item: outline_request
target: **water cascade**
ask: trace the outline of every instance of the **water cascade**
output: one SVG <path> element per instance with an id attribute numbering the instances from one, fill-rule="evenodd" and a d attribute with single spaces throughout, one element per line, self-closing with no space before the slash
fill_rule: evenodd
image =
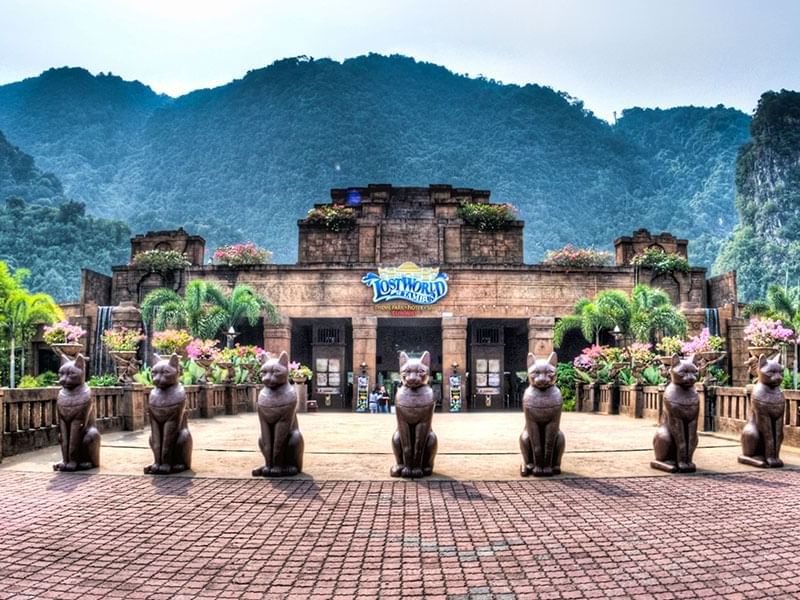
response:
<path id="1" fill-rule="evenodd" d="M 718 308 L 706 308 L 704 311 L 704 326 L 708 328 L 710 335 L 718 336 L 720 335 L 719 318 Z"/>
<path id="2" fill-rule="evenodd" d="M 95 375 L 101 375 L 107 373 L 114 373 L 114 368 L 113 363 L 103 342 L 103 333 L 108 329 L 112 328 L 112 306 L 98 306 L 97 313 L 97 321 L 90 363 L 91 367 L 91 372 Z"/>

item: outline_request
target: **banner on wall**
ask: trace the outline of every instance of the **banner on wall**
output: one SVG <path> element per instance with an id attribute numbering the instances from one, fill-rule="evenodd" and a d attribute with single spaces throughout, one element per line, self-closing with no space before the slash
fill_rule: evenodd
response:
<path id="1" fill-rule="evenodd" d="M 368 408 L 369 386 L 369 377 L 362 375 L 357 378 L 357 412 L 367 412 Z"/>
<path id="2" fill-rule="evenodd" d="M 461 376 L 457 375 L 453 375 L 449 377 L 450 389 L 450 405 L 449 412 L 460 412 L 462 405 Z"/>

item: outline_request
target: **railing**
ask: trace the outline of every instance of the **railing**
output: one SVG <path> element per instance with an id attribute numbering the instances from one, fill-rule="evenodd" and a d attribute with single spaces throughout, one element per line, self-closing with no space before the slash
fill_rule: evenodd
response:
<path id="1" fill-rule="evenodd" d="M 716 404 L 713 422 L 714 431 L 726 433 L 740 434 L 746 422 L 749 400 L 749 395 L 744 387 L 717 387 L 714 391 L 716 398 Z"/>
<path id="2" fill-rule="evenodd" d="M 633 385 L 629 386 L 619 386 L 619 414 L 623 414 L 633 418 L 642 418 L 643 400 L 643 393 L 641 385 Z"/>
<path id="3" fill-rule="evenodd" d="M 603 414 L 619 414 L 619 387 L 615 384 L 601 384 L 599 387 L 599 401 L 597 411 Z"/>
<path id="4" fill-rule="evenodd" d="M 195 385 L 186 385 L 184 389 L 186 396 L 186 408 L 189 418 L 199 418 L 201 415 L 200 402 L 201 390 L 201 386 Z"/>
<path id="5" fill-rule="evenodd" d="M 49 388 L 15 389 L 4 389 L 2 395 L 2 456 L 8 456 L 53 445 L 58 443 L 58 416 L 56 403 L 60 388 Z M 96 423 L 101 432 L 119 431 L 124 428 L 125 420 L 123 405 L 124 388 L 92 388 L 91 392 L 94 403 Z"/>
<path id="6" fill-rule="evenodd" d="M 646 386 L 642 388 L 643 399 L 642 418 L 649 419 L 656 421 L 660 420 L 663 398 L 664 387 L 660 386 Z"/>

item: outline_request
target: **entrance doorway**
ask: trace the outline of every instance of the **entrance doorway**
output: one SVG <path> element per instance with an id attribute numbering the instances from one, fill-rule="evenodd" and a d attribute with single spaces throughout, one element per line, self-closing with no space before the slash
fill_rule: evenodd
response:
<path id="1" fill-rule="evenodd" d="M 468 409 L 476 410 L 519 409 L 526 384 L 528 337 L 527 321 L 522 319 L 470 319 L 468 329 L 469 398 Z"/>
<path id="2" fill-rule="evenodd" d="M 377 385 L 384 385 L 390 396 L 390 403 L 393 407 L 395 394 L 400 381 L 399 368 L 399 353 L 402 351 L 413 357 L 420 357 L 425 350 L 429 352 L 431 359 L 431 371 L 429 381 L 437 403 L 437 410 L 441 410 L 442 400 L 442 343 L 441 320 L 437 318 L 418 318 L 379 318 L 377 328 L 376 359 Z"/>

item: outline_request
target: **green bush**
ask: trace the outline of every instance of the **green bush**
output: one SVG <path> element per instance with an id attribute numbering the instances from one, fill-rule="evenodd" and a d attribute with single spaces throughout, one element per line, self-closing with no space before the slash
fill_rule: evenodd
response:
<path id="1" fill-rule="evenodd" d="M 677 271 L 688 272 L 690 268 L 688 260 L 680 255 L 673 253 L 667 253 L 662 250 L 655 248 L 646 248 L 643 253 L 636 256 L 631 261 L 633 265 L 652 269 L 657 273 L 669 273 Z"/>
<path id="2" fill-rule="evenodd" d="M 37 383 L 39 387 L 50 387 L 58 385 L 58 374 L 51 371 L 47 371 L 38 375 L 36 378 Z"/>
<path id="3" fill-rule="evenodd" d="M 516 220 L 518 211 L 513 205 L 507 203 L 503 204 L 471 203 L 469 202 L 461 205 L 458 209 L 457 214 L 461 218 L 467 223 L 477 228 L 482 231 L 494 231 L 503 229 Z"/>
<path id="4" fill-rule="evenodd" d="M 190 263 L 184 254 L 173 250 L 148 250 L 135 255 L 132 260 L 132 264 L 136 267 L 162 273 L 178 269 L 182 269 L 189 266 Z"/>
<path id="5" fill-rule="evenodd" d="M 20 380 L 18 384 L 18 388 L 27 389 L 40 387 L 40 386 L 36 378 L 30 375 L 24 375 Z"/>
<path id="6" fill-rule="evenodd" d="M 93 375 L 87 382 L 90 387 L 111 387 L 119 385 L 119 381 L 116 375 L 112 374 Z"/>
<path id="7" fill-rule="evenodd" d="M 575 392 L 576 382 L 576 371 L 574 367 L 571 363 L 558 363 L 556 374 L 556 384 L 561 392 L 563 400 L 563 405 L 562 410 L 569 412 L 575 410 L 576 400 Z"/>

